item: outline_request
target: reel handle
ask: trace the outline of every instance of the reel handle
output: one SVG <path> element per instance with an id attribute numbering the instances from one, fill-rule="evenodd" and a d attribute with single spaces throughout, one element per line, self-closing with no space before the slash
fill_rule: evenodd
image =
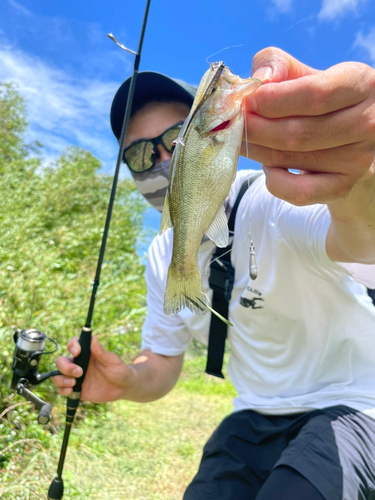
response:
<path id="1" fill-rule="evenodd" d="M 52 407 L 51 404 L 47 403 L 33 393 L 26 387 L 27 381 L 26 379 L 21 379 L 17 385 L 16 390 L 18 394 L 23 396 L 26 400 L 34 404 L 36 408 L 40 409 L 38 416 L 38 422 L 43 425 L 47 424 L 50 420 L 52 411 Z"/>
<path id="2" fill-rule="evenodd" d="M 52 407 L 51 404 L 47 403 L 45 403 L 41 408 L 39 413 L 38 416 L 38 420 L 39 424 L 43 424 L 43 425 L 47 424 L 50 420 L 52 411 Z"/>

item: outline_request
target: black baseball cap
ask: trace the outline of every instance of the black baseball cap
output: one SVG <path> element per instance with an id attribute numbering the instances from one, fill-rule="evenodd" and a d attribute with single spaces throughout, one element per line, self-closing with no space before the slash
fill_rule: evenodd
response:
<path id="1" fill-rule="evenodd" d="M 169 99 L 175 99 L 179 101 L 185 102 L 191 106 L 195 96 L 197 88 L 181 80 L 173 79 L 166 76 L 160 73 L 148 71 L 138 73 L 136 84 L 132 109 L 138 108 L 142 101 L 147 101 L 152 99 L 152 97 L 159 98 L 165 97 Z M 131 77 L 129 77 L 119 88 L 113 100 L 110 114 L 110 118 L 112 130 L 117 139 L 120 140 L 122 126 L 127 99 L 130 87 Z"/>

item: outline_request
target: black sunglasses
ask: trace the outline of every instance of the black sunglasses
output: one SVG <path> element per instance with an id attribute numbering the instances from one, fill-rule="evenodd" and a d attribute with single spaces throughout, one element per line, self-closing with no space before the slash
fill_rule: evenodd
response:
<path id="1" fill-rule="evenodd" d="M 184 122 L 180 122 L 167 129 L 160 135 L 154 138 L 148 139 L 142 139 L 131 144 L 131 145 L 124 149 L 123 160 L 132 171 L 136 173 L 145 172 L 154 166 L 155 160 L 159 157 L 159 153 L 157 147 L 160 143 L 170 154 L 174 148 L 174 142 L 177 138 L 180 130 Z"/>

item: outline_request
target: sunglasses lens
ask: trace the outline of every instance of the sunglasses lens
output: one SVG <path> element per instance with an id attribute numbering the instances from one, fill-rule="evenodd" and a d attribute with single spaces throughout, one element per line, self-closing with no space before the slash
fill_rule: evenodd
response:
<path id="1" fill-rule="evenodd" d="M 152 143 L 148 141 L 141 141 L 141 142 L 134 144 L 124 151 L 124 159 L 126 163 L 131 170 L 135 172 L 142 172 L 148 169 L 153 165 L 154 158 L 154 147 Z"/>
<path id="2" fill-rule="evenodd" d="M 163 145 L 166 149 L 168 152 L 172 152 L 174 148 L 174 144 L 173 143 L 177 138 L 179 133 L 182 126 L 183 125 L 178 125 L 168 130 L 163 134 L 162 139 Z"/>
<path id="3" fill-rule="evenodd" d="M 154 164 L 155 159 L 158 157 L 158 152 L 156 148 L 157 144 L 162 143 L 165 149 L 171 153 L 174 148 L 173 140 L 174 142 L 177 138 L 183 123 L 180 123 L 167 130 L 161 135 L 151 140 L 142 140 L 130 146 L 124 150 L 124 161 L 133 172 L 141 173 L 151 168 Z"/>

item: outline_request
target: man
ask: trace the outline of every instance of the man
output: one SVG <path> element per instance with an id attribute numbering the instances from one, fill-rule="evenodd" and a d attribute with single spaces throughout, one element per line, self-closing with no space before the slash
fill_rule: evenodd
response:
<path id="1" fill-rule="evenodd" d="M 228 372 L 238 392 L 234 413 L 225 419 L 206 444 L 198 474 L 186 491 L 184 500 L 206 499 L 309 500 L 371 499 L 375 494 L 375 312 L 364 285 L 375 288 L 375 70 L 362 64 L 345 63 L 323 71 L 317 71 L 304 65 L 279 49 L 270 48 L 257 53 L 253 62 L 253 75 L 266 83 L 246 100 L 247 146 L 243 145 L 243 153 L 263 164 L 265 175 L 254 181 L 238 208 L 231 259 L 236 271 L 229 313 L 233 326 L 228 333 L 231 350 Z M 207 343 L 210 315 L 196 316 L 185 310 L 175 316 L 165 317 L 162 312 L 163 294 L 171 251 L 171 234 L 167 232 L 151 244 L 146 274 L 148 289 L 148 313 L 142 333 L 144 350 L 131 366 L 93 341 L 91 358 L 81 398 L 96 402 L 112 401 L 121 398 L 142 402 L 159 399 L 173 388 L 181 370 L 184 352 L 192 337 Z M 149 179 L 161 177 L 172 153 L 164 132 L 178 127 L 188 110 L 185 91 L 169 81 L 169 100 L 160 92 L 148 97 L 143 94 L 143 104 L 131 118 L 125 156 L 140 190 L 160 209 L 166 183 L 160 181 L 155 192 Z M 57 359 L 57 366 L 65 376 L 54 377 L 60 393 L 67 396 L 81 372 L 67 357 Z M 249 278 L 249 231 L 257 251 L 259 274 L 255 285 Z M 198 258 L 201 271 L 206 269 L 214 249 L 210 240 L 202 243 Z M 227 199 L 232 206 L 247 172 L 239 172 Z M 73 357 L 80 351 L 75 339 L 67 345 Z M 208 291 L 207 279 L 202 272 L 204 289 Z M 302 175 L 296 175 L 287 169 L 299 169 Z M 257 299 L 261 307 L 249 307 Z"/>

